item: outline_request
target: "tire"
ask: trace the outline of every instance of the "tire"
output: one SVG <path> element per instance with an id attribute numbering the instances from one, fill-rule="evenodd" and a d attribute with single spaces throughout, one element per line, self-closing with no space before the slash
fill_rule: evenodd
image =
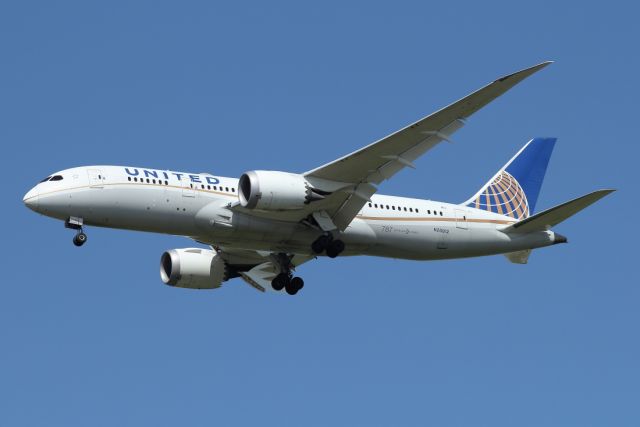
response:
<path id="1" fill-rule="evenodd" d="M 343 241 L 339 240 L 334 240 L 327 248 L 326 253 L 328 257 L 332 258 L 336 258 L 340 253 L 344 251 L 345 247 L 345 245 Z"/>
<path id="2" fill-rule="evenodd" d="M 324 250 L 325 248 L 323 244 L 322 246 L 322 242 L 318 239 L 311 244 L 311 248 L 314 254 L 321 254 Z"/>
<path id="3" fill-rule="evenodd" d="M 295 278 L 292 278 L 290 286 L 293 288 L 297 289 L 297 291 L 301 290 L 304 286 L 304 282 L 302 278 L 298 277 L 293 277 Z"/>
<path id="4" fill-rule="evenodd" d="M 316 254 L 319 254 L 326 250 L 331 242 L 331 238 L 330 237 L 326 235 L 323 235 L 319 237 L 311 244 L 312 251 Z"/>
<path id="5" fill-rule="evenodd" d="M 345 248 L 345 243 L 341 240 L 334 240 L 331 244 L 331 245 L 334 249 L 339 254 L 343 252 Z"/>
<path id="6" fill-rule="evenodd" d="M 283 273 L 279 273 L 272 281 L 271 284 L 274 290 L 279 291 L 280 291 L 286 287 L 289 283 L 289 276 Z"/>
<path id="7" fill-rule="evenodd" d="M 338 253 L 332 246 L 328 247 L 326 251 L 326 255 L 330 258 L 336 258 L 338 255 Z"/>
<path id="8" fill-rule="evenodd" d="M 74 236 L 73 241 L 74 245 L 78 247 L 82 246 L 87 240 L 87 235 L 83 233 L 79 233 Z"/>
<path id="9" fill-rule="evenodd" d="M 302 287 L 298 288 L 299 282 L 303 280 L 298 277 L 294 277 L 287 285 L 285 288 L 286 292 L 290 295 L 295 295 L 301 288 Z"/>

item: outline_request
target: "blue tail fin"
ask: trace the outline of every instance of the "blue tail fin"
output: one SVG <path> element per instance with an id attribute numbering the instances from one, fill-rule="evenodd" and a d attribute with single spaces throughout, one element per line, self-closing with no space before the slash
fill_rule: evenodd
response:
<path id="1" fill-rule="evenodd" d="M 556 138 L 534 138 L 525 145 L 503 168 L 471 198 L 462 204 L 464 205 L 509 216 L 520 220 L 528 217 L 534 213 L 536 203 L 542 184 L 550 157 L 556 142 Z"/>

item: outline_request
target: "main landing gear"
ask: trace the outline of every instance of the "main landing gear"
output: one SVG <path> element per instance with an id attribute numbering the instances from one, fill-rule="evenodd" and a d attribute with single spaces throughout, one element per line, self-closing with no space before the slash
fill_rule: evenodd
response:
<path id="1" fill-rule="evenodd" d="M 290 295 L 294 295 L 304 287 L 304 282 L 302 278 L 293 276 L 292 272 L 293 266 L 291 262 L 291 257 L 283 253 L 273 255 L 274 262 L 279 266 L 280 272 L 272 281 L 271 284 L 274 290 L 278 291 L 285 290 Z"/>
<path id="2" fill-rule="evenodd" d="M 334 239 L 331 234 L 323 234 L 314 241 L 311 246 L 312 251 L 316 254 L 320 254 L 326 251 L 326 255 L 331 258 L 335 258 L 344 251 L 345 245 L 343 241 L 338 239 Z"/>
<path id="3" fill-rule="evenodd" d="M 274 290 L 279 291 L 283 289 L 290 295 L 294 295 L 304 287 L 304 282 L 302 278 L 298 277 L 292 277 L 291 271 L 287 273 L 281 273 L 276 276 L 272 281 L 272 286 Z"/>
<path id="4" fill-rule="evenodd" d="M 82 218 L 71 217 L 65 221 L 65 227 L 71 229 L 77 230 L 77 232 L 73 239 L 73 242 L 75 246 L 79 247 L 85 244 L 87 240 L 87 235 L 83 232 L 82 228 L 83 222 Z"/>

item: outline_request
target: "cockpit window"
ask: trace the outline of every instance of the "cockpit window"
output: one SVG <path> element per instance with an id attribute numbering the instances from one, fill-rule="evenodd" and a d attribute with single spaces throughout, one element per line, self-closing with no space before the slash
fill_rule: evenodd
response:
<path id="1" fill-rule="evenodd" d="M 50 178 L 50 181 L 59 181 L 63 179 L 64 178 L 60 175 L 55 175 Z"/>
<path id="2" fill-rule="evenodd" d="M 45 178 L 40 181 L 40 183 L 42 183 L 50 180 L 51 176 L 49 176 Z"/>

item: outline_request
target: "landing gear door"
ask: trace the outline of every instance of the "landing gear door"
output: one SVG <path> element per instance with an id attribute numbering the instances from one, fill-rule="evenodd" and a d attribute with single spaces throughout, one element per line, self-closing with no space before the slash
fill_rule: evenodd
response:
<path id="1" fill-rule="evenodd" d="M 105 177 L 101 169 L 88 169 L 87 172 L 88 174 L 89 184 L 91 188 L 103 188 L 105 179 Z"/>

